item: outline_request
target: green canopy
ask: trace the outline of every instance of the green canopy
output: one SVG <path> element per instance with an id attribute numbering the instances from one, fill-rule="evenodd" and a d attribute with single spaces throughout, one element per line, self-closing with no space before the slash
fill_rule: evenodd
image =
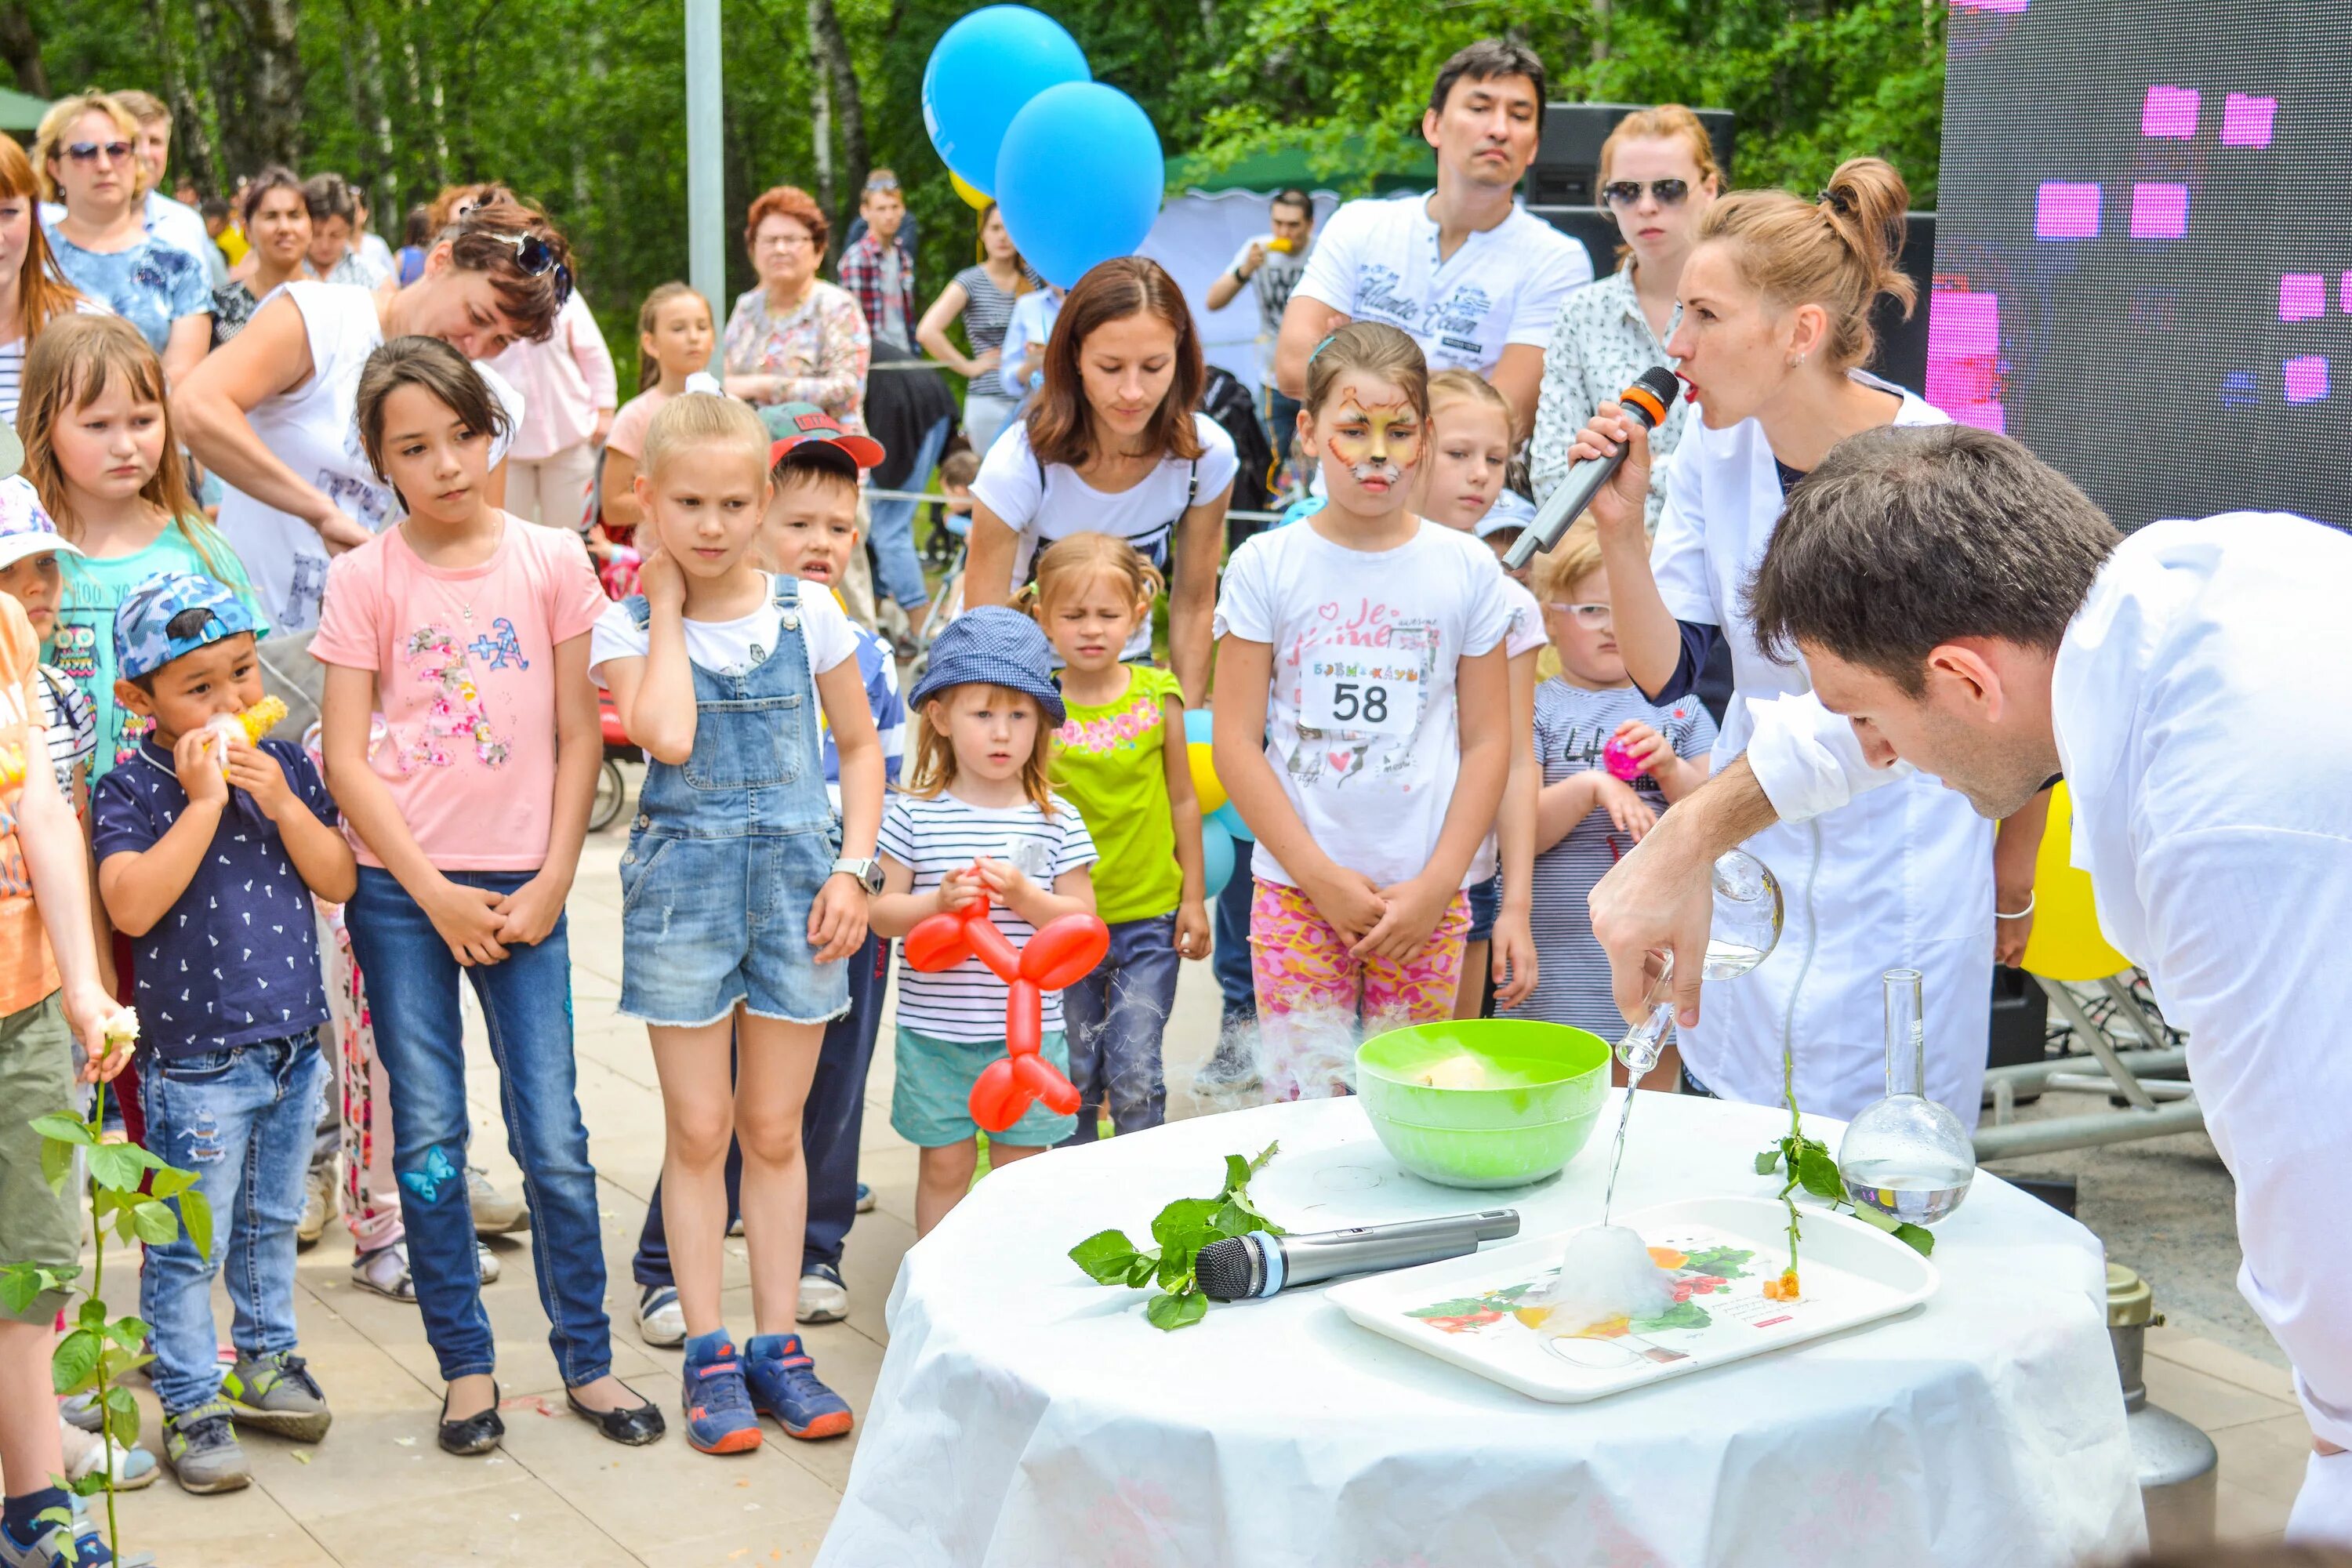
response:
<path id="1" fill-rule="evenodd" d="M 1313 165 L 1318 160 L 1307 149 L 1297 147 L 1260 152 L 1213 171 L 1196 154 L 1171 158 L 1167 163 L 1167 185 L 1173 190 L 1273 192 L 1291 185 L 1307 189 L 1358 186 L 1368 179 L 1374 193 L 1428 188 L 1434 184 L 1434 153 L 1425 144 L 1410 145 L 1384 158 L 1370 154 L 1360 139 L 1350 139 L 1345 145 L 1337 169 L 1327 166 L 1319 174 Z"/>
<path id="2" fill-rule="evenodd" d="M 0 130 L 29 134 L 37 130 L 40 121 L 50 106 L 49 102 L 21 91 L 0 88 Z"/>

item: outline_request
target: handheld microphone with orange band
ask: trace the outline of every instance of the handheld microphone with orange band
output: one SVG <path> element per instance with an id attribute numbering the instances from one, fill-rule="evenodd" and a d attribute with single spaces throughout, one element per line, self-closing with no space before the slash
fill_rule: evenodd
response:
<path id="1" fill-rule="evenodd" d="M 1537 553 L 1552 549 L 1601 487 L 1608 483 L 1624 458 L 1623 447 L 1610 458 L 1579 463 L 1538 510 L 1534 521 L 1513 543 L 1503 560 L 1507 569 L 1517 572 Z M 1673 372 L 1661 365 L 1647 370 L 1620 395 L 1624 416 L 1641 423 L 1646 430 L 1662 426 L 1682 389 Z"/>

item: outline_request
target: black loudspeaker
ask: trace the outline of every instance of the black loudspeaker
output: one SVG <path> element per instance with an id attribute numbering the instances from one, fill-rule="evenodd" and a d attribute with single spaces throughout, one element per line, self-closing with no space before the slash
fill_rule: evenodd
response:
<path id="1" fill-rule="evenodd" d="M 1924 395 L 1928 347 L 1928 316 L 1935 268 L 1936 213 L 1912 212 L 1907 215 L 1906 236 L 1899 264 L 1915 287 L 1916 300 L 1907 321 L 1896 301 L 1882 296 L 1871 316 L 1878 344 L 1866 368 L 1874 374 L 1913 392 Z"/>
<path id="2" fill-rule="evenodd" d="M 1527 209 L 1582 243 L 1591 254 L 1596 277 L 1614 270 L 1620 237 L 1613 218 L 1601 207 L 1596 185 L 1601 146 L 1620 121 L 1647 105 L 1618 103 L 1549 102 L 1537 154 L 1523 181 L 1520 194 Z M 1728 178 L 1733 167 L 1736 118 L 1730 110 L 1701 109 L 1695 111 L 1713 140 L 1717 161 Z"/>
<path id="3" fill-rule="evenodd" d="M 2026 1065 L 2044 1061 L 2048 1013 L 2048 996 L 2035 979 L 2022 970 L 1997 965 L 1993 971 L 1988 1066 L 1996 1067 Z"/>

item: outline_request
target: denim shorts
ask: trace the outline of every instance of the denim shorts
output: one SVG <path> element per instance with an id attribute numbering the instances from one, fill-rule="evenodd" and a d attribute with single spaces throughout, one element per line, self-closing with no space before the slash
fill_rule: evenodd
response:
<path id="1" fill-rule="evenodd" d="M 754 1016 L 803 1024 L 823 1024 L 843 1016 L 849 1006 L 845 963 L 816 963 L 806 929 L 813 900 L 830 874 L 836 849 L 825 831 L 719 837 L 677 836 L 648 828 L 634 833 L 619 870 L 624 897 L 622 1013 L 656 1026 L 693 1028 L 728 1017 L 740 1001 Z"/>
<path id="2" fill-rule="evenodd" d="M 1486 881 L 1473 885 L 1465 889 L 1471 915 L 1471 924 L 1465 940 L 1466 943 L 1490 940 L 1499 910 L 1502 879 L 1499 873 Z"/>
<path id="3" fill-rule="evenodd" d="M 971 1117 L 968 1102 L 971 1088 L 985 1067 L 1005 1056 L 1004 1041 L 972 1042 L 954 1041 L 921 1033 L 902 1025 L 897 1027 L 891 1125 L 898 1134 L 920 1148 L 942 1147 L 971 1139 L 981 1131 Z M 1013 1127 L 990 1137 L 1013 1146 L 1050 1147 L 1069 1137 L 1077 1125 L 1076 1116 L 1056 1115 L 1034 1100 Z M 1062 1031 L 1051 1030 L 1041 1037 L 1041 1056 L 1066 1074 L 1068 1068 L 1066 1037 Z"/>

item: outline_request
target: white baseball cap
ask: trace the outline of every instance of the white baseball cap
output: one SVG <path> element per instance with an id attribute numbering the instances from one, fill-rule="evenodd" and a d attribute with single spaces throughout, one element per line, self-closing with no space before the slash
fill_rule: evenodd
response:
<path id="1" fill-rule="evenodd" d="M 1475 526 L 1475 534 L 1482 539 L 1505 529 L 1525 529 L 1536 520 L 1534 504 L 1516 491 L 1506 489 L 1498 496 L 1486 514 Z"/>
<path id="2" fill-rule="evenodd" d="M 55 524 L 30 482 L 14 473 L 0 481 L 0 570 L 28 557 L 47 552 L 80 556 L 78 547 L 60 537 Z M 11 430 L 5 445 L 22 455 Z M 0 458 L 7 457 L 7 451 L 0 448 Z"/>

